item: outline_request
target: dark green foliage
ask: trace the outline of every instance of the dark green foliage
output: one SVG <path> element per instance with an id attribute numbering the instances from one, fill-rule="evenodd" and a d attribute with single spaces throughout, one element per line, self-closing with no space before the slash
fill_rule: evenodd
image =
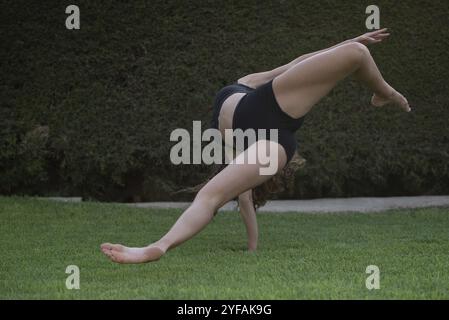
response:
<path id="1" fill-rule="evenodd" d="M 170 199 L 170 191 L 200 182 L 208 173 L 208 166 L 173 166 L 169 162 L 170 132 L 179 126 L 191 130 L 193 120 L 203 120 L 203 129 L 210 121 L 212 101 L 216 90 L 248 73 L 266 70 L 288 62 L 298 55 L 323 48 L 365 32 L 365 8 L 370 2 L 300 1 L 151 1 L 122 2 L 102 1 L 76 1 L 81 11 L 81 30 L 65 29 L 65 8 L 69 3 L 58 1 L 1 1 L 1 81 L 0 193 L 76 194 L 89 198 L 120 201 Z M 382 26 L 391 28 L 392 37 L 381 45 L 372 48 L 372 53 L 388 81 L 407 96 L 413 108 L 412 115 L 389 109 L 375 109 L 369 106 L 370 93 L 355 82 L 345 81 L 317 105 L 298 134 L 301 153 L 308 161 L 305 169 L 298 174 L 294 197 L 433 194 L 449 193 L 449 132 L 447 124 L 449 63 L 447 57 L 449 42 L 446 31 L 449 24 L 447 0 L 404 2 L 379 1 Z M 48 135 L 42 133 L 39 128 L 48 128 Z"/>

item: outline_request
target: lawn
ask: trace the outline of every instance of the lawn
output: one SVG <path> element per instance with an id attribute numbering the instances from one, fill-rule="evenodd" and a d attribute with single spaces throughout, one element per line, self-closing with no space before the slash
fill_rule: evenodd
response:
<path id="1" fill-rule="evenodd" d="M 245 252 L 246 242 L 245 230 L 237 212 L 221 212 L 208 227 L 194 239 L 169 253 L 158 262 L 144 265 L 116 265 L 106 259 L 98 248 L 101 243 L 107 241 L 123 243 L 134 246 L 142 246 L 159 238 L 172 224 L 180 214 L 181 210 L 132 208 L 124 205 L 93 203 L 63 203 L 30 198 L 0 197 L 0 247 L 2 255 L 0 262 L 0 299 L 278 299 L 449 299 L 449 208 L 436 208 L 409 210 L 394 210 L 383 213 L 363 214 L 346 213 L 338 214 L 279 214 L 259 213 L 260 243 L 257 253 Z M 67 265 L 77 265 L 80 269 L 80 290 L 68 290 L 65 285 Z M 365 280 L 369 275 L 364 272 L 369 264 L 380 268 L 380 290 L 367 290 Z"/>

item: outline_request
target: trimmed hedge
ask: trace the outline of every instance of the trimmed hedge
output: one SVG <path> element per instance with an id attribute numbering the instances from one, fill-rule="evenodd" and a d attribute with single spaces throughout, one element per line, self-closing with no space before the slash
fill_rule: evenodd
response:
<path id="1" fill-rule="evenodd" d="M 2 45 L 0 52 L 2 81 L 1 85 L 0 190 L 1 194 L 81 195 L 87 198 L 119 201 L 168 200 L 171 191 L 200 182 L 210 172 L 206 165 L 173 166 L 169 162 L 170 132 L 179 127 L 191 130 L 193 119 L 209 124 L 214 93 L 222 86 L 248 73 L 266 70 L 287 62 L 301 54 L 320 49 L 365 32 L 365 9 L 371 2 L 299 1 L 180 1 L 141 1 L 123 3 L 106 1 L 75 1 L 81 12 L 81 30 L 65 29 L 65 7 L 70 4 L 63 1 L 1 1 Z M 447 35 L 449 5 L 446 0 L 405 2 L 377 1 L 381 11 L 381 25 L 390 28 L 392 35 L 386 43 L 372 47 L 372 53 L 387 80 L 408 97 L 414 111 L 410 115 L 395 109 L 375 109 L 369 106 L 370 93 L 360 85 L 349 80 L 343 82 L 310 113 L 298 135 L 301 153 L 308 161 L 305 169 L 298 173 L 294 193 L 286 195 L 293 198 L 449 194 L 448 61 L 449 39 Z"/>

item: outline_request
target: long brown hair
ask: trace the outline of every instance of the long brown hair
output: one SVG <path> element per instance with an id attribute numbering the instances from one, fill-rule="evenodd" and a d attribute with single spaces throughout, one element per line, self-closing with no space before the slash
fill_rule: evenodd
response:
<path id="1" fill-rule="evenodd" d="M 280 171 L 270 179 L 252 189 L 252 197 L 254 206 L 256 210 L 266 204 L 267 201 L 275 194 L 286 191 L 292 191 L 294 186 L 294 179 L 296 171 L 303 167 L 306 162 L 306 160 L 296 152 L 287 165 Z M 172 193 L 172 195 L 180 193 L 196 193 L 212 179 L 216 175 L 225 168 L 227 164 L 214 165 L 211 173 L 208 177 L 206 181 L 193 187 L 185 188 Z"/>

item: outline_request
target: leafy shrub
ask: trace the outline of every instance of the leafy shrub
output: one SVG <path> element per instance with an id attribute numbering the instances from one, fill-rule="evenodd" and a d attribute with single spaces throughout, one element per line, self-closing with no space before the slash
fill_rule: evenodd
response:
<path id="1" fill-rule="evenodd" d="M 2 1 L 0 13 L 2 24 L 0 57 L 2 80 L 1 90 L 0 193 L 15 193 L 81 195 L 87 198 L 121 201 L 170 199 L 170 191 L 196 184 L 209 173 L 206 165 L 173 166 L 169 163 L 170 131 L 179 127 L 191 129 L 193 120 L 202 120 L 204 126 L 209 124 L 214 93 L 221 87 L 248 73 L 269 69 L 285 63 L 303 53 L 314 51 L 364 32 L 365 8 L 369 3 L 320 1 L 193 1 L 131 1 L 123 2 L 77 1 L 81 11 L 81 30 L 65 30 L 65 4 L 58 1 Z M 298 134 L 301 154 L 308 160 L 306 168 L 298 173 L 293 197 L 308 197 L 441 194 L 449 192 L 449 132 L 447 124 L 449 64 L 447 57 L 449 38 L 443 33 L 447 28 L 448 1 L 441 0 L 412 3 L 379 1 L 382 25 L 390 28 L 393 37 L 381 45 L 372 48 L 372 53 L 388 81 L 409 98 L 414 113 L 406 114 L 396 110 L 371 108 L 368 102 L 371 93 L 352 81 L 345 81 L 315 107 Z M 36 134 L 36 127 L 48 127 L 48 136 Z"/>

